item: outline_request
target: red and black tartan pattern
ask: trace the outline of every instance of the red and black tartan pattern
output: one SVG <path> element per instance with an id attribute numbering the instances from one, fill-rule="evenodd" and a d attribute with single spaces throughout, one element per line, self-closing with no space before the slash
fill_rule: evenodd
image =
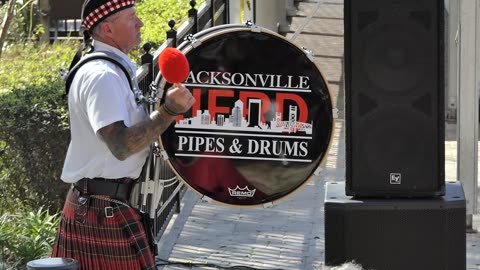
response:
<path id="1" fill-rule="evenodd" d="M 76 193 L 70 190 L 65 203 L 54 247 L 52 253 L 52 257 L 74 258 L 79 261 L 80 270 L 91 270 L 95 269 L 102 270 L 106 269 L 125 270 L 156 269 L 154 257 L 149 246 L 146 234 L 142 224 L 140 215 L 136 209 L 123 205 L 97 198 L 90 198 L 89 204 L 84 224 L 76 221 L 76 210 L 79 203 Z M 107 217 L 110 213 L 105 211 L 106 206 L 113 213 L 113 217 Z"/>
<path id="2" fill-rule="evenodd" d="M 84 18 L 83 25 L 87 30 L 89 30 L 103 19 L 109 15 L 122 9 L 126 8 L 135 4 L 135 0 L 111 0 L 101 5 L 97 8 L 91 12 Z"/>

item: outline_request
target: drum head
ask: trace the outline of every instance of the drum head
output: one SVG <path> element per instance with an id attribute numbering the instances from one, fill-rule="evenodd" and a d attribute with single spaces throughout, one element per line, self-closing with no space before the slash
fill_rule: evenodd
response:
<path id="1" fill-rule="evenodd" d="M 325 156 L 331 139 L 333 124 L 331 97 L 322 74 L 306 52 L 275 33 L 262 28 L 239 25 L 224 25 L 196 34 L 192 40 L 183 43 L 178 47 L 187 56 L 191 71 L 184 84 L 194 95 L 196 102 L 191 110 L 176 119 L 175 123 L 160 137 L 161 146 L 168 156 L 168 161 L 175 173 L 189 186 L 202 195 L 222 204 L 238 206 L 257 206 L 272 203 L 296 191 L 309 180 Z"/>

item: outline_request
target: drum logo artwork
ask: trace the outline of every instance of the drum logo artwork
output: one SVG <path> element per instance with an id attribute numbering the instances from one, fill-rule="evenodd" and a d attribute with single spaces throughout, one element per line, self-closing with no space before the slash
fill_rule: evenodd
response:
<path id="1" fill-rule="evenodd" d="M 247 186 L 244 188 L 243 189 L 241 188 L 237 185 L 235 189 L 228 188 L 231 197 L 253 197 L 255 193 L 256 189 L 250 190 L 249 190 Z"/>
<path id="2" fill-rule="evenodd" d="M 261 205 L 285 196 L 304 184 L 312 175 L 325 155 L 330 141 L 333 122 L 331 101 L 327 86 L 316 66 L 303 51 L 279 37 L 264 33 L 253 33 L 242 27 L 232 32 L 213 37 L 207 36 L 200 46 L 189 47 L 185 49 L 192 70 L 183 83 L 192 93 L 196 101 L 190 111 L 176 119 L 175 123 L 161 137 L 162 145 L 169 157 L 169 161 L 176 173 L 191 187 L 203 195 L 221 203 L 243 206 Z M 238 53 L 233 53 L 234 47 L 226 41 L 232 39 L 244 45 Z"/>
<path id="3" fill-rule="evenodd" d="M 222 74 L 222 78 L 229 78 L 223 82 L 213 79 L 219 76 L 220 72 L 201 72 L 197 74 L 191 72 L 184 85 L 193 87 L 193 95 L 197 97 L 197 102 L 193 107 L 192 118 L 178 118 L 175 126 L 179 139 L 176 156 L 201 156 L 206 154 L 209 158 L 255 159 L 300 162 L 312 162 L 308 157 L 308 144 L 312 137 L 312 122 L 307 124 L 308 108 L 304 100 L 294 93 L 298 91 L 303 92 L 309 92 L 308 77 L 301 76 L 296 79 L 297 83 L 293 84 L 293 76 L 288 76 L 288 81 L 286 85 L 281 84 L 281 76 L 257 74 Z M 268 119 L 265 113 L 271 110 L 272 102 L 269 96 L 258 90 L 270 91 L 275 88 L 275 96 L 276 104 L 273 116 Z M 209 87 L 208 96 L 209 103 L 207 109 L 203 110 L 200 95 L 202 89 L 197 87 Z M 231 106 L 218 106 L 216 100 L 220 98 L 230 99 Z M 209 81 L 202 80 L 201 74 L 208 74 Z M 286 109 L 284 105 L 287 100 L 293 102 Z M 227 85 L 231 89 L 218 89 Z M 284 113 L 288 114 L 288 118 L 283 120 Z M 242 91 L 242 89 L 251 89 L 255 91 Z M 286 136 L 291 140 L 281 140 Z M 235 91 L 238 91 L 238 98 L 235 97 Z M 225 130 L 231 132 L 226 134 Z"/>

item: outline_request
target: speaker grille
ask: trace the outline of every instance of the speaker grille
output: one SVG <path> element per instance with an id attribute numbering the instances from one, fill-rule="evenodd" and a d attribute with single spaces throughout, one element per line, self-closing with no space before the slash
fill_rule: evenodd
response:
<path id="1" fill-rule="evenodd" d="M 444 194 L 444 112 L 443 31 L 443 0 L 420 0 L 416 1 L 402 0 L 345 0 L 345 63 L 346 147 L 346 168 L 347 190 L 348 195 L 365 196 L 435 196 Z M 401 182 L 392 181 L 392 175 Z"/>
<path id="2" fill-rule="evenodd" d="M 359 42 L 358 54 L 364 56 L 359 59 L 360 63 L 355 68 L 359 69 L 358 73 L 359 78 L 353 76 L 353 80 L 357 80 L 362 81 L 364 75 L 367 75 L 368 81 L 363 83 L 372 84 L 377 91 L 396 92 L 403 92 L 411 90 L 421 84 L 427 74 L 429 65 L 434 62 L 435 56 L 432 52 L 427 51 L 427 46 L 420 46 L 417 44 L 427 44 L 426 32 L 414 24 L 386 24 L 380 25 L 364 33 L 363 42 Z"/>
<path id="3" fill-rule="evenodd" d="M 356 170 L 357 174 L 364 177 L 371 177 L 369 181 L 356 181 L 353 186 L 375 190 L 401 190 L 405 189 L 414 190 L 427 190 L 436 185 L 437 180 L 431 177 L 432 172 L 438 169 L 431 161 L 424 161 L 425 156 L 434 157 L 437 153 L 435 147 L 431 142 L 431 138 L 423 136 L 431 126 L 432 121 L 411 111 L 406 112 L 399 108 L 392 107 L 381 110 L 377 110 L 369 116 L 358 122 L 360 126 L 356 136 L 352 138 L 353 145 L 357 145 L 354 158 L 356 162 L 361 162 L 362 166 Z M 394 185 L 390 183 L 390 173 L 401 174 L 401 183 Z M 404 123 L 408 121 L 408 128 Z"/>

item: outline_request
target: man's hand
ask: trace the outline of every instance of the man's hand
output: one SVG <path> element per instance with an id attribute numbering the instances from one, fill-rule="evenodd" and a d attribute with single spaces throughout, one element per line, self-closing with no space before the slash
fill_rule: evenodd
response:
<path id="1" fill-rule="evenodd" d="M 187 88 L 181 84 L 175 84 L 174 88 L 169 89 L 166 93 L 165 101 L 163 107 L 164 110 L 169 114 L 173 116 L 179 115 L 184 113 L 190 109 L 195 102 L 195 99 Z"/>

